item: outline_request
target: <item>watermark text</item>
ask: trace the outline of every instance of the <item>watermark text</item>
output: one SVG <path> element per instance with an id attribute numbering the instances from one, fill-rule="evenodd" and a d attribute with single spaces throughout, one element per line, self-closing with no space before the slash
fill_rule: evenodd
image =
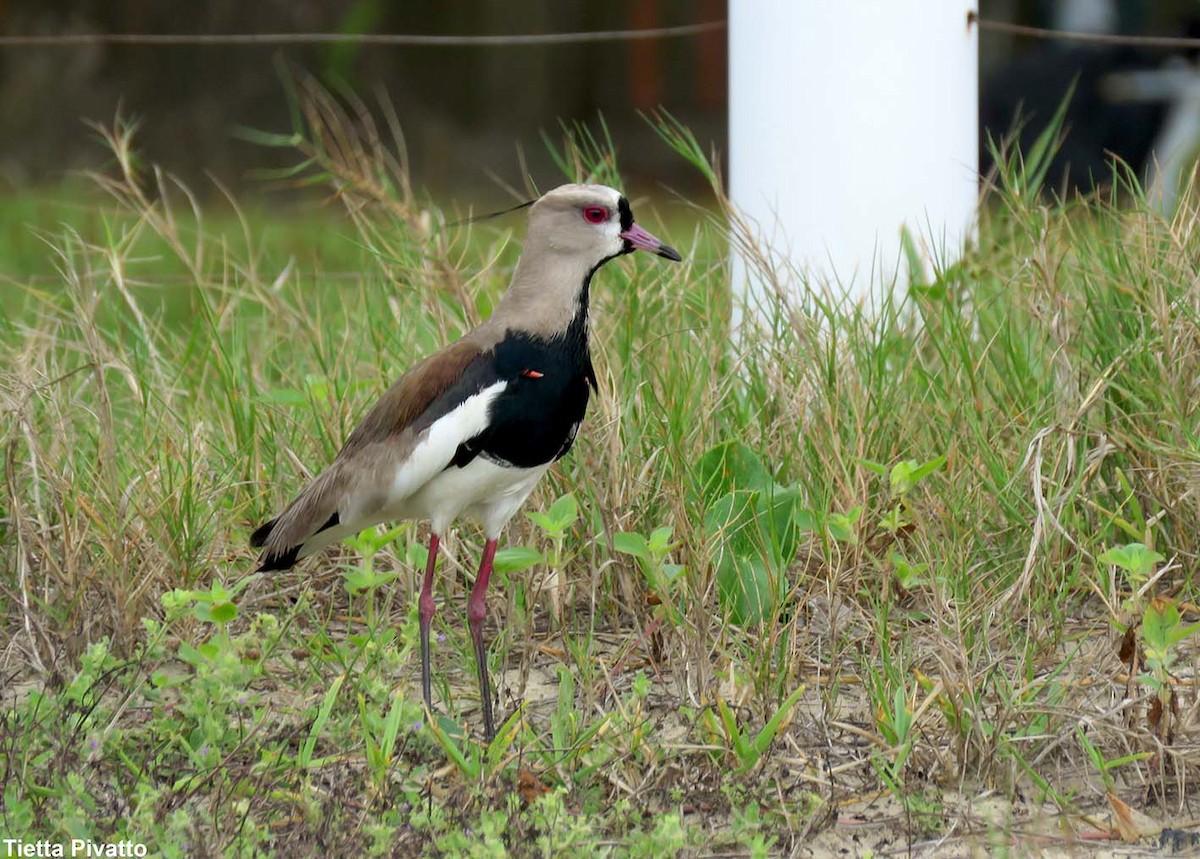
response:
<path id="1" fill-rule="evenodd" d="M 47 840 L 30 841 L 21 839 L 5 838 L 0 840 L 4 857 L 20 857 L 20 859 L 32 859 L 38 857 L 102 857 L 145 857 L 149 854 L 146 845 L 138 842 L 131 841 L 97 842 L 84 839 L 73 839 L 68 842 L 59 842 Z"/>

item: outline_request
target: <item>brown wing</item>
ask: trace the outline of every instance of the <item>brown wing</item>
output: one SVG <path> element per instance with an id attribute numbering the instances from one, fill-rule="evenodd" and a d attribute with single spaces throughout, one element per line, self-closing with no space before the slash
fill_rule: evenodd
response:
<path id="1" fill-rule="evenodd" d="M 369 510 L 382 503 L 384 496 L 377 485 L 381 475 L 391 473 L 395 463 L 408 455 L 414 433 L 406 433 L 434 402 L 461 378 L 472 362 L 485 351 L 478 331 L 420 362 L 392 385 L 349 436 L 334 462 L 312 481 L 281 514 L 257 529 L 251 537 L 251 546 L 263 548 L 260 570 L 286 569 L 292 566 L 308 541 L 328 529 L 327 539 L 340 524 L 339 507 L 343 499 L 353 496 L 360 511 Z"/>
<path id="2" fill-rule="evenodd" d="M 391 386 L 350 435 L 339 455 L 339 459 L 352 454 L 355 449 L 390 438 L 401 433 L 423 414 L 428 407 L 460 378 L 471 362 L 484 351 L 474 338 L 468 337 L 460 340 L 420 362 Z"/>

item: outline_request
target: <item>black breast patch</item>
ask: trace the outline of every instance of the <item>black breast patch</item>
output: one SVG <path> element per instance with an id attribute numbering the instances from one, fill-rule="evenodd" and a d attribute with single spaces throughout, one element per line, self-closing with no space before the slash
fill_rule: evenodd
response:
<path id="1" fill-rule="evenodd" d="M 584 320 L 580 320 L 560 337 L 548 339 L 511 331 L 493 350 L 491 367 L 496 378 L 507 381 L 507 387 L 491 404 L 488 428 L 459 447 L 450 465 L 462 467 L 480 455 L 494 462 L 523 468 L 536 467 L 559 459 L 569 451 L 585 414 L 594 373 L 588 348 Z"/>

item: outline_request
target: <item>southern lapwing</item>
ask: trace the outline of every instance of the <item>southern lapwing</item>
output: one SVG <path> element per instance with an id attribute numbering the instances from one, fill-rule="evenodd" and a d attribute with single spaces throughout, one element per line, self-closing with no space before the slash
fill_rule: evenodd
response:
<path id="1" fill-rule="evenodd" d="M 571 184 L 550 191 L 531 204 L 526 242 L 509 287 L 490 318 L 458 340 L 417 364 L 395 383 L 352 432 L 332 464 L 319 474 L 281 514 L 259 527 L 251 536 L 251 545 L 262 550 L 260 571 L 284 570 L 320 549 L 378 523 L 408 518 L 430 522 L 429 554 L 419 601 L 422 683 L 425 705 L 432 714 L 429 632 L 435 609 L 432 588 L 440 537 L 461 513 L 480 521 L 487 541 L 467 609 L 477 666 L 486 739 L 495 735 L 483 631 L 485 598 L 500 533 L 551 464 L 569 452 L 596 384 L 589 349 L 589 290 L 592 277 L 605 262 L 640 249 L 679 262 L 680 254 L 635 223 L 627 198 L 608 186 Z"/>

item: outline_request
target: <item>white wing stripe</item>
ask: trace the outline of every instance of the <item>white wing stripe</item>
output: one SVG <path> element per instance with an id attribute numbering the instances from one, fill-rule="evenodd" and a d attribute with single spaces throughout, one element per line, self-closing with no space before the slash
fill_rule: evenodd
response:
<path id="1" fill-rule="evenodd" d="M 444 469 L 452 460 L 459 445 L 484 431 L 488 425 L 492 403 L 507 387 L 507 381 L 498 381 L 465 400 L 459 406 L 436 421 L 428 428 L 423 439 L 396 472 L 391 489 L 390 504 L 401 503 Z"/>

